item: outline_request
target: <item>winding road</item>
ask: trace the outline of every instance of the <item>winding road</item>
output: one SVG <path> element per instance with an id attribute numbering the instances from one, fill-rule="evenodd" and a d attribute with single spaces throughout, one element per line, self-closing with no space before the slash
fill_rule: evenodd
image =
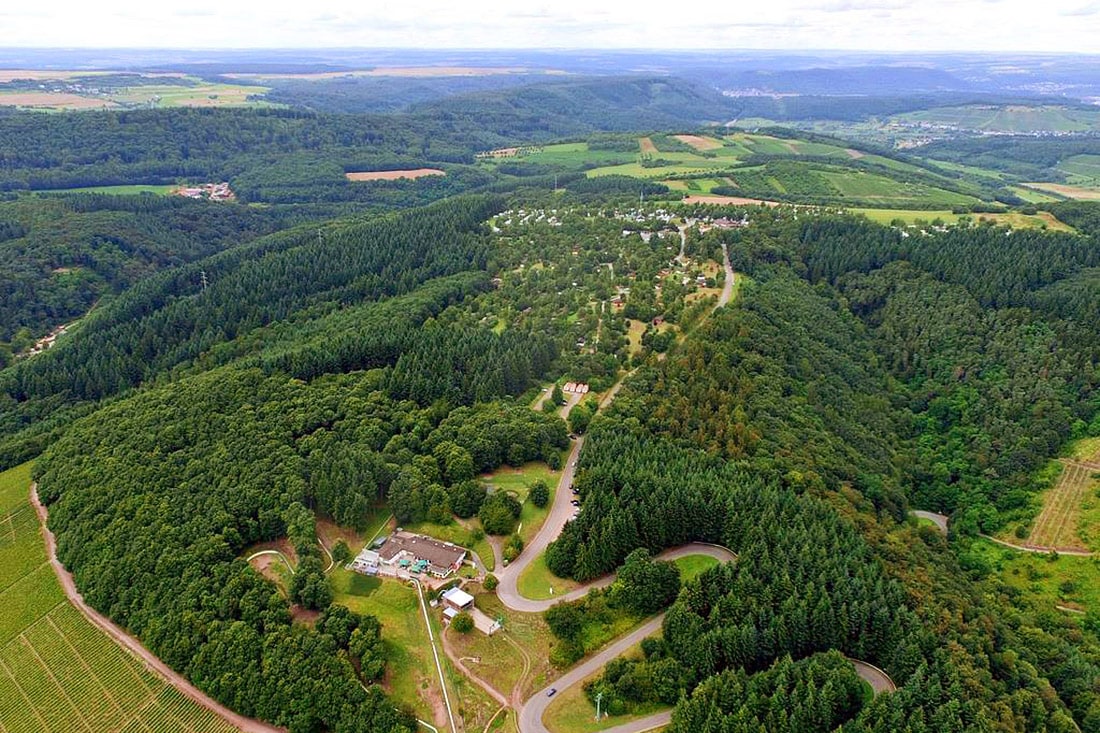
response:
<path id="1" fill-rule="evenodd" d="M 47 526 L 48 512 L 41 503 L 37 494 L 37 484 L 31 483 L 30 500 L 37 512 L 50 563 L 67 598 L 90 622 L 106 633 L 117 643 L 143 662 L 146 668 L 156 674 L 190 700 L 213 713 L 244 733 L 285 733 L 285 729 L 279 728 L 240 715 L 208 696 L 193 685 L 185 678 L 162 661 L 123 629 L 88 605 L 76 587 L 72 576 L 57 558 L 55 537 Z"/>

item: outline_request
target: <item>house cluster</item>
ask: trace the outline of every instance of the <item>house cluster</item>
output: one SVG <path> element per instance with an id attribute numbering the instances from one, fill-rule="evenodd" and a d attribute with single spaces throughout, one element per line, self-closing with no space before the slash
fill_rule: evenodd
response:
<path id="1" fill-rule="evenodd" d="M 230 201 L 235 199 L 235 195 L 231 189 L 228 182 L 223 182 L 219 183 L 209 183 L 190 186 L 183 186 L 174 191 L 178 195 L 195 199 L 207 199 L 213 201 Z"/>
<path id="2" fill-rule="evenodd" d="M 446 578 L 460 568 L 467 555 L 467 550 L 459 546 L 424 536 L 398 530 L 387 538 L 381 544 L 366 548 L 358 554 L 349 566 L 352 570 L 369 575 L 384 574 L 398 576 L 410 576 L 426 574 L 439 578 Z"/>

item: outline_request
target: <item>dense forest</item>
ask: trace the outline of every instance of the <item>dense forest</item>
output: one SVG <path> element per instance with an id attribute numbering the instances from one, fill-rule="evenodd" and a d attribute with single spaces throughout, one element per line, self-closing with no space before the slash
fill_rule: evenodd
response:
<path id="1" fill-rule="evenodd" d="M 0 205 L 0 342 L 11 342 L 11 350 L 17 354 L 54 325 L 80 317 L 103 297 L 117 294 L 152 273 L 204 257 L 291 225 L 309 214 L 288 209 L 262 209 L 229 205 L 212 205 L 180 197 L 134 196 L 111 196 L 99 194 L 74 194 L 63 197 L 22 198 Z"/>

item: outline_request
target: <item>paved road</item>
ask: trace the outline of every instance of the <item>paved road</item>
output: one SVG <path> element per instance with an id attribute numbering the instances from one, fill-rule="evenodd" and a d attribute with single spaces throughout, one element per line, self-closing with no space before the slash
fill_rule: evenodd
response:
<path id="1" fill-rule="evenodd" d="M 922 510 L 914 510 L 910 513 L 916 517 L 932 521 L 945 536 L 948 532 L 948 526 L 949 516 L 933 512 Z"/>
<path id="2" fill-rule="evenodd" d="M 541 612 L 560 602 L 575 600 L 584 596 L 592 589 L 606 587 L 614 581 L 616 575 L 612 573 L 593 580 L 567 593 L 544 600 L 534 600 L 528 599 L 519 594 L 515 587 L 514 581 L 507 594 L 500 593 L 504 586 L 502 581 L 496 592 L 504 605 L 513 610 L 532 612 Z M 730 562 L 736 560 L 736 554 L 723 547 L 704 543 L 692 543 L 667 550 L 659 554 L 656 559 L 668 561 L 690 555 L 703 555 L 715 558 L 720 562 Z"/>
<path id="3" fill-rule="evenodd" d="M 884 692 L 894 692 L 897 688 L 895 684 L 889 676 L 882 670 L 872 665 L 862 661 L 849 658 L 859 676 L 870 684 L 876 694 Z"/>
<path id="4" fill-rule="evenodd" d="M 578 684 L 588 677 L 599 672 L 607 663 L 621 655 L 636 643 L 660 630 L 664 615 L 661 614 L 636 629 L 631 633 L 617 640 L 569 671 L 545 688 L 535 693 L 519 711 L 519 728 L 522 733 L 550 733 L 542 722 L 542 717 L 547 707 L 553 700 L 548 694 L 549 689 L 554 688 L 560 692 L 573 685 Z M 607 730 L 619 733 L 637 733 L 651 728 L 658 724 L 657 717 L 664 716 L 666 724 L 671 713 L 666 712 Z"/>
<path id="5" fill-rule="evenodd" d="M 70 602 L 79 609 L 88 620 L 113 638 L 116 642 L 140 659 L 149 670 L 155 673 L 190 700 L 212 712 L 229 724 L 246 733 L 285 733 L 285 729 L 275 727 L 240 715 L 217 702 L 195 687 L 181 675 L 163 662 L 120 627 L 88 605 L 76 588 L 72 576 L 57 558 L 55 537 L 47 525 L 47 511 L 38 498 L 36 484 L 31 484 L 30 499 L 37 512 L 50 561 L 58 580 Z"/>
<path id="6" fill-rule="evenodd" d="M 575 508 L 570 503 L 573 497 L 569 487 L 573 482 L 576 469 L 575 465 L 584 443 L 584 436 L 578 436 L 573 443 L 565 465 L 562 471 L 551 508 L 540 530 L 515 561 L 506 566 L 498 566 L 496 574 L 499 581 L 497 593 L 504 605 L 514 610 L 533 612 L 544 610 L 554 602 L 530 601 L 519 594 L 517 586 L 518 577 L 527 566 L 544 552 L 546 548 L 560 533 L 562 529 L 572 516 Z"/>

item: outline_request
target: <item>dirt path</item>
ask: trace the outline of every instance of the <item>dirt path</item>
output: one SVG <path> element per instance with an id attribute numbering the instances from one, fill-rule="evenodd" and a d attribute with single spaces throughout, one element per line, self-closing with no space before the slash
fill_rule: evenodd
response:
<path id="1" fill-rule="evenodd" d="M 1012 549 L 1020 551 L 1041 554 L 1046 554 L 1053 551 L 1061 555 L 1080 557 L 1091 557 L 1097 554 L 1092 552 L 1080 550 L 1052 548 L 1053 547 L 1042 547 L 1030 545 L 1020 545 L 1001 540 L 986 534 L 977 535 L 996 544 Z"/>
<path id="2" fill-rule="evenodd" d="M 275 727 L 240 715 L 214 700 L 194 686 L 180 674 L 169 667 L 127 632 L 87 604 L 76 587 L 71 575 L 56 557 L 56 540 L 47 525 L 47 511 L 38 498 L 36 484 L 31 484 L 30 499 L 38 515 L 50 562 L 61 586 L 70 602 L 93 624 L 109 635 L 113 640 L 143 662 L 146 668 L 156 674 L 190 700 L 215 714 L 231 725 L 246 733 L 285 733 L 285 729 Z"/>
<path id="3" fill-rule="evenodd" d="M 453 647 L 446 629 L 440 635 L 445 654 L 454 666 L 466 677 L 474 682 L 502 706 L 510 705 L 508 698 L 489 683 L 476 675 L 465 663 Z"/>
<path id="4" fill-rule="evenodd" d="M 722 307 L 728 304 L 732 298 L 735 284 L 735 280 L 736 274 L 733 269 L 729 258 L 728 247 L 723 241 L 722 245 L 723 253 L 723 265 L 725 272 L 725 279 L 722 292 L 720 296 L 716 307 Z"/>

